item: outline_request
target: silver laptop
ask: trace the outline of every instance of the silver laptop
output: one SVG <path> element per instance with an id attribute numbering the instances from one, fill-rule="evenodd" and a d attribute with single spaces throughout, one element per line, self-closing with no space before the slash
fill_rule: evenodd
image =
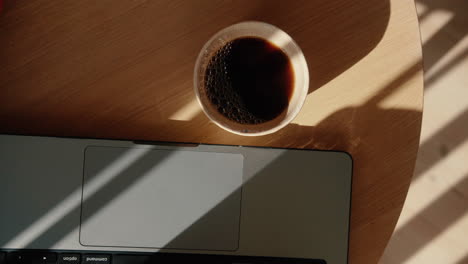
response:
<path id="1" fill-rule="evenodd" d="M 343 152 L 194 144 L 169 144 L 160 145 L 127 141 L 0 135 L 0 263 L 17 263 L 28 254 L 48 254 L 50 262 L 91 264 L 96 263 L 150 263 L 149 257 L 190 256 L 194 258 L 211 257 L 208 262 L 237 263 L 264 263 L 277 261 L 297 263 L 347 264 L 352 170 L 352 158 Z"/>

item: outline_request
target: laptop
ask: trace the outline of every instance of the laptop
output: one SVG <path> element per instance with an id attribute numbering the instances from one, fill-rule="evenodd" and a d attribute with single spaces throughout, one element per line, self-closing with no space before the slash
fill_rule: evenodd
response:
<path id="1" fill-rule="evenodd" d="M 352 174 L 352 157 L 345 152 L 198 144 L 136 142 L 132 141 L 8 135 L 0 135 L 0 263 L 60 263 L 79 264 L 174 263 L 193 261 L 213 263 L 318 263 L 347 264 Z"/>

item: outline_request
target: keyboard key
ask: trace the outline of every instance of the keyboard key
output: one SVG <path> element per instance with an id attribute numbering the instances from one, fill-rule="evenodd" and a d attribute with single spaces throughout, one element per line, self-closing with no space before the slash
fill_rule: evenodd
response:
<path id="1" fill-rule="evenodd" d="M 30 256 L 24 253 L 20 252 L 9 252 L 7 255 L 7 263 L 10 264 L 31 264 L 31 260 Z"/>
<path id="2" fill-rule="evenodd" d="M 4 252 L 0 252 L 0 264 L 6 264 L 6 253 Z"/>
<path id="3" fill-rule="evenodd" d="M 61 264 L 80 264 L 80 254 L 70 253 L 62 253 L 64 254 L 60 254 L 58 258 L 58 263 Z"/>
<path id="4" fill-rule="evenodd" d="M 154 257 L 153 257 L 149 255 L 115 255 L 113 258 L 113 264 L 144 264 L 153 263 Z"/>
<path id="5" fill-rule="evenodd" d="M 110 255 L 90 254 L 86 254 L 88 255 L 84 255 L 81 263 L 84 264 L 110 264 Z"/>
<path id="6" fill-rule="evenodd" d="M 57 254 L 55 253 L 45 252 L 43 253 L 35 253 L 31 255 L 31 263 L 34 264 L 52 264 L 57 263 Z"/>

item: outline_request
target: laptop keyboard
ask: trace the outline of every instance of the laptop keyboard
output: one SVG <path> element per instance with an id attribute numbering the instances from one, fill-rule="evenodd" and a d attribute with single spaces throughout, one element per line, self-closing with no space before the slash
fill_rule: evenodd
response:
<path id="1" fill-rule="evenodd" d="M 60 252 L 33 250 L 25 250 L 21 251 L 4 251 L 0 252 L 0 264 L 145 264 L 180 263 L 188 263 L 192 262 L 196 263 L 213 264 L 306 264 L 326 264 L 325 260 L 311 259 L 280 258 L 219 255 L 189 254 L 164 253 L 144 254 L 135 253 L 133 254 L 125 254 L 118 252 L 101 252 L 97 253 L 91 252 Z"/>

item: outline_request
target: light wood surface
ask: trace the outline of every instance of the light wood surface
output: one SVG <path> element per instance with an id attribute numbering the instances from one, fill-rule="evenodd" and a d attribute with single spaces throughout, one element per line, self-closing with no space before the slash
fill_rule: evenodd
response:
<path id="1" fill-rule="evenodd" d="M 466 11 L 468 7 L 468 0 L 416 0 L 423 46 L 425 78 L 424 113 L 418 156 L 412 181 L 404 206 L 395 231 L 381 260 L 380 264 L 418 264 L 425 263 L 468 264 L 468 162 L 468 74 L 468 18 Z"/>
<path id="2" fill-rule="evenodd" d="M 377 263 L 391 235 L 401 210 L 411 178 L 417 151 L 421 123 L 423 90 L 420 41 L 414 2 L 405 0 L 259 1 L 154 1 L 136 0 L 64 1 L 31 0 L 27 1 L 6 1 L 0 22 L 0 132 L 8 133 L 170 141 L 342 150 L 350 152 L 354 159 L 354 171 L 350 247 L 350 264 Z M 242 137 L 225 132 L 209 121 L 196 105 L 192 86 L 193 67 L 198 53 L 206 40 L 217 31 L 234 23 L 247 20 L 257 20 L 274 24 L 291 35 L 303 50 L 309 66 L 310 78 L 310 93 L 302 110 L 292 124 L 272 135 L 260 137 Z"/>

